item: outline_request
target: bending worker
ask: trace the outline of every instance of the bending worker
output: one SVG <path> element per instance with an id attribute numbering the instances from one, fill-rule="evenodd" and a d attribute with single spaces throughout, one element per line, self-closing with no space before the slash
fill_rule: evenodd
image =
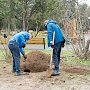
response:
<path id="1" fill-rule="evenodd" d="M 56 21 L 52 20 L 45 20 L 44 23 L 45 28 L 48 32 L 48 47 L 54 48 L 53 49 L 53 58 L 52 56 L 54 65 L 53 71 L 51 76 L 55 76 L 60 74 L 60 60 L 61 48 L 64 47 L 65 40 L 63 35 L 62 32 L 61 28 L 60 27 Z M 54 42 L 53 41 L 53 34 L 55 31 L 55 35 Z"/>
<path id="2" fill-rule="evenodd" d="M 25 60 L 27 57 L 26 57 L 24 49 L 26 45 L 26 41 L 30 39 L 31 35 L 27 32 L 25 31 L 21 31 L 23 32 L 20 32 L 14 35 L 9 41 L 9 42 L 8 46 L 12 54 L 13 60 L 12 72 L 15 73 L 16 76 L 19 76 L 21 74 L 20 65 L 20 51 L 23 56 Z"/>

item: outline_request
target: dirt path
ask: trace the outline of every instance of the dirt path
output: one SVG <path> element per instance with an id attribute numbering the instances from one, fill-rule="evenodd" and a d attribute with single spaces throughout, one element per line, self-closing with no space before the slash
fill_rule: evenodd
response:
<path id="1" fill-rule="evenodd" d="M 11 66 L 9 62 L 9 64 L 7 63 L 3 64 L 0 64 L 0 90 L 90 90 L 90 74 L 82 73 L 82 74 L 70 72 L 66 72 L 62 70 L 61 75 L 59 76 L 54 77 L 50 78 L 44 78 L 45 72 L 31 73 L 29 75 L 15 76 L 11 73 Z"/>

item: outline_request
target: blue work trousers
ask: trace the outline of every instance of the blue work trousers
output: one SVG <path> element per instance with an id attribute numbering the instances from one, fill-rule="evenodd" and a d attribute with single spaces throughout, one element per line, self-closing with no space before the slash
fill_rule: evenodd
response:
<path id="1" fill-rule="evenodd" d="M 55 44 L 53 50 L 53 57 L 54 69 L 55 70 L 58 72 L 60 72 L 60 60 L 61 48 L 62 42 Z"/>
<path id="2" fill-rule="evenodd" d="M 8 45 L 9 48 L 12 54 L 13 60 L 12 65 L 13 63 L 13 69 L 11 69 L 15 72 L 19 73 L 20 71 L 20 50 L 18 45 L 16 41 L 10 41 Z"/>

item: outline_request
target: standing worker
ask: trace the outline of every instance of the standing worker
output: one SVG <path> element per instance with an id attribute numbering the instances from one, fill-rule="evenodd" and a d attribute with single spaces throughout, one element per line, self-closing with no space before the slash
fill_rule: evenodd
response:
<path id="1" fill-rule="evenodd" d="M 14 35 L 9 41 L 9 42 L 8 46 L 12 54 L 13 59 L 13 63 L 12 72 L 15 73 L 16 77 L 17 76 L 21 75 L 20 64 L 20 51 L 23 56 L 25 60 L 27 57 L 25 54 L 25 53 L 24 49 L 26 45 L 26 41 L 28 41 L 29 40 L 31 36 L 28 32 L 24 31 L 23 31 L 21 32 L 20 32 Z"/>
<path id="2" fill-rule="evenodd" d="M 56 21 L 52 20 L 45 20 L 44 22 L 44 26 L 45 28 L 48 32 L 48 47 L 54 48 L 53 49 L 53 58 L 52 56 L 54 65 L 53 71 L 51 75 L 52 76 L 56 76 L 60 74 L 60 58 L 61 48 L 64 47 L 65 40 L 61 29 L 59 25 L 58 25 Z M 53 41 L 53 34 L 55 31 L 54 44 Z"/>

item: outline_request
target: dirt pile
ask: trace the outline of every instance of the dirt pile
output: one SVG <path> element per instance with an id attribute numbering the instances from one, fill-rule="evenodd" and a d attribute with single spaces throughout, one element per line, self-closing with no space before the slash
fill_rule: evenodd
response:
<path id="1" fill-rule="evenodd" d="M 68 67 L 64 67 L 63 70 L 64 71 L 70 73 L 71 73 L 84 74 L 90 74 L 90 68 L 83 68 L 82 66 L 80 67 L 70 66 L 66 66 Z"/>
<path id="2" fill-rule="evenodd" d="M 46 71 L 49 67 L 50 57 L 51 56 L 47 54 L 40 51 L 33 51 L 27 54 L 27 68 L 30 69 L 31 72 L 39 72 Z M 21 60 L 21 69 L 24 70 L 25 69 L 25 65 L 26 65 L 24 61 L 23 62 L 23 57 Z"/>
<path id="3" fill-rule="evenodd" d="M 90 74 L 90 67 L 89 66 L 79 65 L 75 65 L 63 63 L 65 62 L 62 60 L 61 68 L 63 72 L 64 71 L 70 73 L 75 73 L 81 75 L 86 74 Z"/>

